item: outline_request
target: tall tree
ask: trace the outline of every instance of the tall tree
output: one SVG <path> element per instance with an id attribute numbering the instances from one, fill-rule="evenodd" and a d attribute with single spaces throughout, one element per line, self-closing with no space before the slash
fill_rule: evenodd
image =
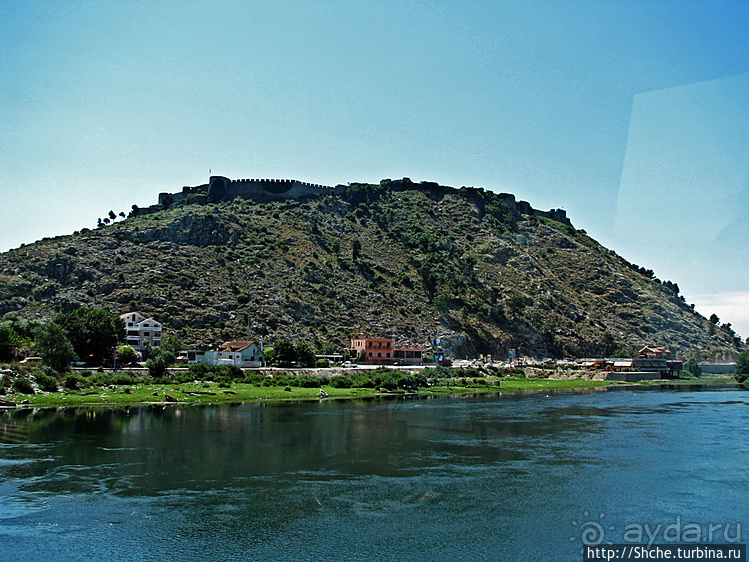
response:
<path id="1" fill-rule="evenodd" d="M 184 347 L 182 341 L 178 337 L 173 335 L 170 335 L 165 337 L 162 341 L 161 346 L 161 350 L 171 352 L 177 358 Z"/>
<path id="2" fill-rule="evenodd" d="M 315 367 L 315 354 L 312 348 L 305 342 L 298 342 L 295 347 L 295 356 L 296 362 L 300 363 L 303 367 Z"/>
<path id="3" fill-rule="evenodd" d="M 749 349 L 739 354 L 736 360 L 735 367 L 735 372 L 734 376 L 739 383 L 745 383 L 749 377 Z"/>
<path id="4" fill-rule="evenodd" d="M 65 372 L 68 368 L 70 362 L 76 359 L 76 354 L 73 346 L 62 327 L 54 322 L 50 322 L 38 329 L 34 346 L 36 352 L 41 356 L 43 363 L 47 365 L 59 373 Z"/>
<path id="5" fill-rule="evenodd" d="M 125 328 L 124 321 L 106 309 L 98 309 L 86 307 L 81 307 L 70 313 L 57 315 L 54 321 L 62 327 L 79 357 L 96 365 L 101 365 L 112 359 L 114 351 L 118 344 L 125 340 Z"/>
<path id="6" fill-rule="evenodd" d="M 276 364 L 283 366 L 287 366 L 295 362 L 296 358 L 296 355 L 294 347 L 287 339 L 280 339 L 275 342 L 273 348 L 274 352 L 273 359 Z"/>
<path id="7" fill-rule="evenodd" d="M 25 337 L 18 332 L 12 322 L 1 321 L 0 324 L 0 360 L 10 361 L 21 348 L 30 346 L 32 341 L 29 337 Z"/>
<path id="8" fill-rule="evenodd" d="M 700 366 L 694 358 L 690 358 L 684 365 L 684 369 L 689 375 L 694 377 L 698 377 L 702 376 L 702 370 Z"/>
<path id="9" fill-rule="evenodd" d="M 149 375 L 153 377 L 162 377 L 166 375 L 168 369 L 175 361 L 176 357 L 173 352 L 160 348 L 153 348 L 148 359 L 145 364 L 149 371 Z"/>

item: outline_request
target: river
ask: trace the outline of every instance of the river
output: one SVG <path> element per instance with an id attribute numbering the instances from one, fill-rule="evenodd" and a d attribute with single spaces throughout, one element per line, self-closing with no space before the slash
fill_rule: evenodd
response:
<path id="1" fill-rule="evenodd" d="M 638 528 L 647 543 L 648 530 L 657 542 L 691 540 L 699 530 L 702 542 L 746 542 L 749 513 L 749 393 L 740 390 L 670 391 L 630 389 L 605 392 L 514 395 L 464 398 L 352 401 L 204 407 L 145 407 L 116 410 L 30 410 L 6 412 L 0 416 L 0 559 L 11 560 L 454 560 L 581 560 L 582 539 L 595 543 L 635 541 Z"/>

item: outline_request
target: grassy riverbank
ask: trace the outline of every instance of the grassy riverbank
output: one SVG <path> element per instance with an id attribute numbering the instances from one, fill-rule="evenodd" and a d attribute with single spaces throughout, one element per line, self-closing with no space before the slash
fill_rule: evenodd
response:
<path id="1" fill-rule="evenodd" d="M 10 393 L 2 398 L 23 407 L 125 406 L 155 404 L 205 405 L 210 404 L 320 400 L 324 394 L 330 399 L 350 399 L 406 395 L 433 396 L 528 392 L 548 392 L 581 390 L 590 388 L 629 385 L 634 383 L 577 379 L 556 380 L 548 379 L 506 377 L 501 379 L 492 378 L 454 379 L 437 384 L 411 389 L 359 388 L 342 388 L 327 384 L 314 387 L 284 386 L 260 386 L 252 383 L 200 382 L 136 384 L 93 386 L 78 390 L 65 389 L 57 392 L 38 391 L 34 394 Z M 713 376 L 696 379 L 681 379 L 673 381 L 648 381 L 636 384 L 641 386 L 664 385 L 728 385 L 735 382 L 730 376 Z"/>

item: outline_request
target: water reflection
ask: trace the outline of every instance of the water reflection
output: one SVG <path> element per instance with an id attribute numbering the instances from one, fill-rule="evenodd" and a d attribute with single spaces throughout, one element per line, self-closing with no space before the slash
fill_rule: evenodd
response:
<path id="1" fill-rule="evenodd" d="M 119 557 L 221 558 L 422 558 L 429 552 L 445 557 L 519 558 L 524 553 L 546 559 L 576 559 L 570 522 L 586 510 L 603 512 L 621 529 L 626 518 L 659 517 L 676 511 L 683 517 L 747 517 L 749 480 L 743 468 L 749 455 L 749 441 L 744 430 L 749 417 L 745 392 L 674 393 L 629 391 L 591 395 L 566 394 L 414 401 L 325 402 L 275 406 L 253 405 L 210 407 L 143 407 L 118 410 L 28 410 L 3 413 L 0 450 L 0 533 L 15 554 L 43 544 L 64 558 L 82 558 L 81 541 L 101 554 Z M 728 451 L 719 440 L 732 442 Z"/>

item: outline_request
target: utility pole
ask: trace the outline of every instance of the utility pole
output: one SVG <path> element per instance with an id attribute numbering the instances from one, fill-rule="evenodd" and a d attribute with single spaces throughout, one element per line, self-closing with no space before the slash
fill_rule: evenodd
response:
<path id="1" fill-rule="evenodd" d="M 251 341 L 251 304 L 249 300 L 248 303 L 248 311 L 247 332 L 247 341 Z"/>

